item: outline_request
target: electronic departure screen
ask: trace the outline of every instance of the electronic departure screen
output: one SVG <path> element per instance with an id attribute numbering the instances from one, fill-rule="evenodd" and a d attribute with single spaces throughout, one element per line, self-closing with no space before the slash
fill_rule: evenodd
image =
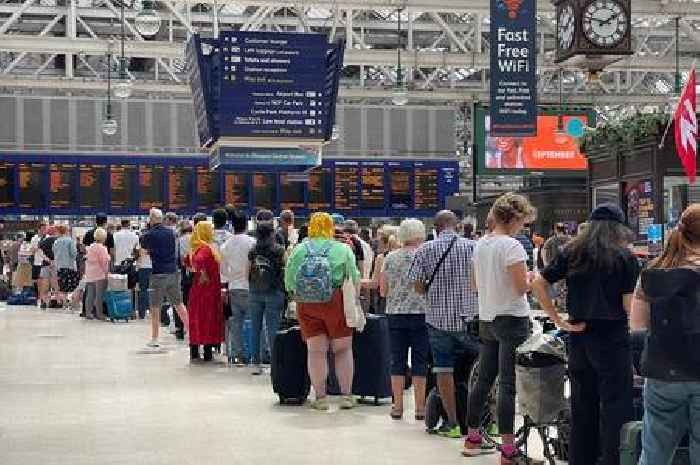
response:
<path id="1" fill-rule="evenodd" d="M 324 167 L 316 167 L 310 173 L 308 187 L 308 208 L 311 210 L 329 210 L 331 207 L 331 200 L 333 193 L 333 181 L 330 168 Z"/>
<path id="2" fill-rule="evenodd" d="M 172 166 L 168 168 L 168 203 L 169 209 L 176 210 L 183 210 L 188 208 L 193 197 L 193 167 L 186 167 Z"/>
<path id="3" fill-rule="evenodd" d="M 276 196 L 276 182 L 275 175 L 271 174 L 255 174 L 253 177 L 253 183 L 255 206 L 256 209 L 264 208 L 271 209 L 274 207 Z"/>
<path id="4" fill-rule="evenodd" d="M 111 197 L 110 204 L 112 209 L 133 209 L 136 207 L 137 179 L 137 167 L 134 165 L 112 165 L 110 168 L 110 183 Z"/>
<path id="5" fill-rule="evenodd" d="M 143 210 L 148 210 L 153 207 L 158 208 L 163 208 L 164 198 L 163 186 L 164 174 L 164 167 L 156 165 L 154 166 L 139 166 L 139 185 L 141 193 L 139 208 Z"/>
<path id="6" fill-rule="evenodd" d="M 19 185 L 19 201 L 18 203 L 20 208 L 45 208 L 44 179 L 44 173 L 46 168 L 46 164 L 32 163 L 23 163 L 18 165 L 19 171 L 18 179 Z"/>
<path id="7" fill-rule="evenodd" d="M 104 209 L 105 204 L 102 186 L 104 185 L 106 170 L 106 165 L 80 165 L 79 172 L 80 180 L 79 185 L 80 189 L 79 193 L 80 201 L 80 207 L 87 209 Z"/>
<path id="8" fill-rule="evenodd" d="M 360 167 L 355 164 L 344 164 L 336 163 L 335 174 L 335 206 L 336 210 L 357 210 L 359 207 L 360 194 L 359 189 Z"/>
<path id="9" fill-rule="evenodd" d="M 61 209 L 70 208 L 76 203 L 74 195 L 76 182 L 76 164 L 51 164 L 49 168 L 49 188 L 50 196 L 49 207 L 53 209 Z"/>
<path id="10" fill-rule="evenodd" d="M 0 207 L 11 207 L 15 206 L 15 165 L 8 163 L 0 163 Z"/>
<path id="11" fill-rule="evenodd" d="M 411 202 L 412 198 L 411 193 L 411 177 L 413 173 L 413 170 L 408 168 L 397 168 L 391 168 L 389 175 L 390 181 L 390 208 L 399 210 L 411 208 Z"/>
<path id="12" fill-rule="evenodd" d="M 196 186 L 197 198 L 197 209 L 201 211 L 209 211 L 219 206 L 220 202 L 220 189 L 219 172 L 211 171 L 206 167 L 197 167 L 197 182 Z"/>
<path id="13" fill-rule="evenodd" d="M 380 209 L 384 208 L 384 170 L 383 163 L 380 162 L 375 165 L 369 164 L 364 164 L 362 168 L 362 183 L 361 206 L 364 209 Z"/>
<path id="14" fill-rule="evenodd" d="M 280 182 L 281 193 L 280 206 L 283 209 L 303 209 L 305 206 L 304 191 L 305 182 L 292 181 L 288 175 L 281 175 Z"/>
<path id="15" fill-rule="evenodd" d="M 437 182 L 438 180 L 438 170 L 433 168 L 417 167 L 415 169 L 415 210 L 435 209 L 439 208 L 439 202 Z"/>
<path id="16" fill-rule="evenodd" d="M 228 171 L 224 173 L 225 203 L 233 205 L 237 208 L 242 209 L 247 209 L 249 205 L 248 199 L 249 195 L 248 180 L 249 176 L 246 174 L 241 174 Z"/>

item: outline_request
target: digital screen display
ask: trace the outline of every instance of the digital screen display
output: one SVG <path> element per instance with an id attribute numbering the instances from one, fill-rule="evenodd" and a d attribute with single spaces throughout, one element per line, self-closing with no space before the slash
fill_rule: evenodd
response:
<path id="1" fill-rule="evenodd" d="M 15 165 L 8 163 L 0 163 L 0 207 L 11 207 L 15 206 Z"/>
<path id="2" fill-rule="evenodd" d="M 49 188 L 50 196 L 49 207 L 53 209 L 63 209 L 72 207 L 77 202 L 74 196 L 76 181 L 76 164 L 51 164 L 49 167 Z"/>
<path id="3" fill-rule="evenodd" d="M 331 201 L 333 193 L 333 181 L 330 167 L 316 167 L 310 173 L 308 187 L 308 208 L 311 210 L 327 210 L 331 208 Z"/>
<path id="4" fill-rule="evenodd" d="M 415 209 L 420 210 L 435 209 L 439 208 L 438 183 L 438 170 L 433 168 L 425 168 L 415 167 Z"/>
<path id="5" fill-rule="evenodd" d="M 276 192 L 276 182 L 275 175 L 271 174 L 253 174 L 253 184 L 255 204 L 255 208 L 258 209 L 262 208 L 273 209 L 275 204 Z"/>
<path id="6" fill-rule="evenodd" d="M 132 209 L 136 207 L 137 180 L 136 176 L 137 168 L 135 165 L 119 165 L 121 166 L 112 165 L 110 168 L 110 185 L 111 197 L 110 204 L 112 209 Z"/>
<path id="7" fill-rule="evenodd" d="M 359 190 L 360 168 L 356 165 L 337 164 L 335 170 L 335 210 L 355 210 L 359 208 L 360 193 Z"/>
<path id="8" fill-rule="evenodd" d="M 194 179 L 192 167 L 174 167 L 172 166 L 168 168 L 168 205 L 170 210 L 184 210 L 188 208 L 193 197 L 193 183 Z"/>
<path id="9" fill-rule="evenodd" d="M 30 163 L 23 163 L 18 166 L 19 172 L 18 176 L 19 188 L 19 208 L 45 208 L 44 182 L 44 175 L 46 168 L 46 164 Z"/>
<path id="10" fill-rule="evenodd" d="M 389 173 L 390 193 L 390 206 L 394 209 L 410 209 L 412 200 L 411 189 L 411 178 L 414 170 L 406 168 L 392 168 Z"/>
<path id="11" fill-rule="evenodd" d="M 305 183 L 291 180 L 289 176 L 283 174 L 281 177 L 281 192 L 280 207 L 283 209 L 301 209 L 305 208 L 304 190 Z"/>
<path id="12" fill-rule="evenodd" d="M 139 208 L 142 210 L 148 210 L 153 207 L 158 208 L 163 208 L 164 200 L 163 184 L 164 178 L 164 166 L 139 166 L 138 176 L 139 180 L 139 186 L 141 193 Z"/>
<path id="13" fill-rule="evenodd" d="M 201 211 L 208 211 L 212 210 L 220 205 L 220 185 L 218 172 L 211 171 L 206 167 L 197 167 L 196 171 L 197 175 L 197 183 L 196 187 L 197 197 L 197 209 Z"/>
<path id="14" fill-rule="evenodd" d="M 104 209 L 105 205 L 103 191 L 102 187 L 105 179 L 106 165 L 80 165 L 79 171 L 80 203 L 80 208 L 91 209 Z"/>
<path id="15" fill-rule="evenodd" d="M 378 163 L 375 165 L 363 165 L 361 170 L 362 174 L 361 208 L 366 209 L 384 209 L 384 170 L 383 163 Z"/>
<path id="16" fill-rule="evenodd" d="M 249 195 L 248 180 L 249 176 L 247 174 L 243 174 L 231 172 L 224 172 L 224 182 L 225 194 L 224 192 L 225 203 L 233 205 L 237 208 L 242 209 L 248 208 L 249 204 Z"/>

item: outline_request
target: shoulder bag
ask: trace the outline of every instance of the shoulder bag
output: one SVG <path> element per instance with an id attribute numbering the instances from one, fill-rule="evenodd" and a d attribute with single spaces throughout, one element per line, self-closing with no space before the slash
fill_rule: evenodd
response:
<path id="1" fill-rule="evenodd" d="M 448 247 L 442 255 L 438 262 L 429 279 L 425 282 L 421 282 L 417 283 L 416 288 L 416 292 L 422 295 L 427 294 L 435 278 L 437 273 L 441 267 L 445 259 L 452 249 L 458 238 L 456 235 L 451 241 Z"/>

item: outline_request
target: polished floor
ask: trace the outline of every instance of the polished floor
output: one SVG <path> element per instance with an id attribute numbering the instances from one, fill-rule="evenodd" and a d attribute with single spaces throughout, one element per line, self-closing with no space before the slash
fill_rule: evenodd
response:
<path id="1" fill-rule="evenodd" d="M 429 436 L 412 419 L 398 422 L 389 419 L 389 406 L 364 406 L 352 411 L 313 412 L 304 407 L 280 407 L 271 389 L 269 376 L 253 377 L 243 368 L 228 368 L 221 360 L 207 365 L 189 363 L 187 347 L 166 333 L 162 353 L 148 353 L 143 350 L 148 327 L 142 322 L 112 324 L 83 320 L 72 314 L 0 305 L 0 465 L 235 465 L 266 464 L 303 465 L 460 464 L 485 465 L 497 463 L 496 456 L 468 459 L 460 457 L 460 441 Z"/>

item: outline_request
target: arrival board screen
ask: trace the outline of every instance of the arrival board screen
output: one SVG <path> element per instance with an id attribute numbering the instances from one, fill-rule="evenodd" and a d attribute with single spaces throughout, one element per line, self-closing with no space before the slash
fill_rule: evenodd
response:
<path id="1" fill-rule="evenodd" d="M 201 211 L 210 211 L 220 205 L 220 185 L 218 172 L 211 171 L 206 167 L 197 167 L 197 184 L 196 188 L 197 196 L 197 209 Z"/>
<path id="2" fill-rule="evenodd" d="M 424 168 L 415 167 L 415 209 L 420 210 L 435 209 L 439 208 L 439 203 L 437 183 L 438 177 L 438 170 L 433 168 Z"/>
<path id="3" fill-rule="evenodd" d="M 249 205 L 249 194 L 248 181 L 249 177 L 247 174 L 230 172 L 224 172 L 225 203 L 233 205 L 237 208 L 243 209 L 247 209 Z"/>
<path id="4" fill-rule="evenodd" d="M 384 164 L 381 162 L 374 165 L 368 164 L 364 164 L 362 168 L 362 183 L 361 206 L 364 209 L 380 209 L 384 208 Z"/>
<path id="5" fill-rule="evenodd" d="M 193 167 L 174 167 L 172 166 L 168 168 L 168 203 L 169 209 L 176 210 L 183 210 L 188 208 L 193 196 Z"/>
<path id="6" fill-rule="evenodd" d="M 330 168 L 326 167 L 316 167 L 310 173 L 308 187 L 308 208 L 311 210 L 328 210 L 331 206 L 331 200 L 333 192 L 333 181 Z"/>
<path id="7" fill-rule="evenodd" d="M 403 168 L 392 168 L 389 174 L 390 182 L 390 208 L 395 209 L 411 209 L 411 177 L 413 173 L 413 169 Z"/>
<path id="8" fill-rule="evenodd" d="M 291 180 L 289 176 L 283 174 L 280 178 L 281 197 L 280 204 L 281 209 L 303 209 L 305 206 L 304 191 L 305 183 Z"/>
<path id="9" fill-rule="evenodd" d="M 15 165 L 8 163 L 0 163 L 0 207 L 11 207 L 15 206 Z"/>
<path id="10" fill-rule="evenodd" d="M 45 208 L 44 185 L 44 173 L 46 168 L 46 164 L 32 163 L 23 163 L 19 165 L 19 208 L 32 208 L 34 209 Z"/>
<path id="11" fill-rule="evenodd" d="M 136 207 L 137 180 L 136 176 L 137 168 L 135 165 L 112 165 L 110 168 L 110 183 L 111 197 L 110 204 L 112 209 L 132 209 Z"/>
<path id="12" fill-rule="evenodd" d="M 271 174 L 255 174 L 253 177 L 253 182 L 255 205 L 255 209 L 265 208 L 270 209 L 274 207 L 276 195 L 276 182 L 275 175 Z"/>
<path id="13" fill-rule="evenodd" d="M 153 207 L 159 208 L 163 208 L 164 198 L 163 186 L 164 174 L 164 166 L 140 166 L 138 175 L 139 179 L 139 187 L 141 192 L 141 196 L 139 206 L 141 210 L 148 210 Z"/>
<path id="14" fill-rule="evenodd" d="M 49 181 L 50 203 L 49 207 L 53 209 L 63 209 L 72 207 L 75 203 L 74 192 L 75 192 L 76 178 L 75 164 L 51 164 L 49 168 Z"/>
<path id="15" fill-rule="evenodd" d="M 335 174 L 335 206 L 336 210 L 357 210 L 359 207 L 360 194 L 359 190 L 360 168 L 355 164 L 344 164 L 336 163 Z"/>
<path id="16" fill-rule="evenodd" d="M 106 167 L 103 165 L 80 165 L 79 172 L 80 179 L 79 184 L 80 189 L 79 193 L 80 201 L 80 208 L 104 210 L 104 199 L 102 187 L 105 179 Z"/>

